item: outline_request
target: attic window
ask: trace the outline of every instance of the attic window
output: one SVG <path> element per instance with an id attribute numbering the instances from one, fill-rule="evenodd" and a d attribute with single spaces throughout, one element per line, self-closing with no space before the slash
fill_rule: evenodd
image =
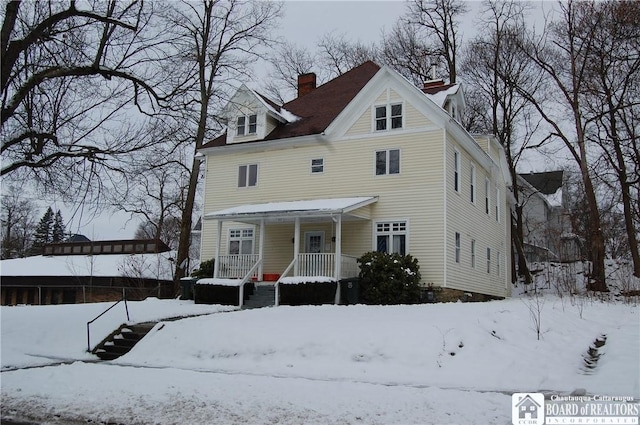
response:
<path id="1" fill-rule="evenodd" d="M 389 128 L 394 129 L 402 128 L 403 123 L 402 110 L 402 104 L 390 104 L 392 105 L 376 106 L 375 109 L 375 131 L 383 131 Z"/>
<path id="2" fill-rule="evenodd" d="M 239 116 L 237 119 L 237 135 L 242 136 L 246 134 L 255 134 L 257 131 L 257 115 L 253 114 L 248 116 Z"/>

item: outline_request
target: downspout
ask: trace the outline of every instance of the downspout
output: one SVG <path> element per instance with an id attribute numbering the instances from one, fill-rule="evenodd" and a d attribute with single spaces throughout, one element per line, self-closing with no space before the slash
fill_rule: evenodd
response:
<path id="1" fill-rule="evenodd" d="M 340 302 L 340 288 L 341 266 L 341 243 L 342 221 L 342 212 L 337 217 L 336 225 L 336 229 L 335 256 L 335 270 L 336 286 L 335 303 L 337 306 Z"/>
<path id="2" fill-rule="evenodd" d="M 444 230 L 443 239 L 443 282 L 442 287 L 446 289 L 447 285 L 447 218 L 447 187 L 448 189 L 447 180 L 448 171 L 447 166 L 448 162 L 447 151 L 447 139 L 446 126 L 443 130 L 443 202 L 443 226 Z"/>
<path id="3" fill-rule="evenodd" d="M 213 278 L 217 278 L 219 275 L 219 258 L 221 245 L 221 241 L 222 223 L 223 223 L 222 219 L 218 219 L 217 226 L 217 234 L 216 247 L 214 263 L 214 269 Z"/>

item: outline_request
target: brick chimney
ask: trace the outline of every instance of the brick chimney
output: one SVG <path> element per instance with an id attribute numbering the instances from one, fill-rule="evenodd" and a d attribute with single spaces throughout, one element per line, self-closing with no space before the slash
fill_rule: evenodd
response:
<path id="1" fill-rule="evenodd" d="M 423 84 L 423 89 L 425 89 L 442 86 L 445 85 L 444 80 L 442 79 L 435 79 L 433 80 L 425 81 Z"/>
<path id="2" fill-rule="evenodd" d="M 302 97 L 302 96 L 315 90 L 316 86 L 316 73 L 305 73 L 307 74 L 302 74 L 298 76 L 298 98 Z"/>

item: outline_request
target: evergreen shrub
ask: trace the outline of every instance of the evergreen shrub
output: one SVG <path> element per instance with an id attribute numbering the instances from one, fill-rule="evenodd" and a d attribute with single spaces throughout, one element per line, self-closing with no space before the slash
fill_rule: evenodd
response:
<path id="1" fill-rule="evenodd" d="M 420 302 L 421 295 L 420 282 L 421 276 L 419 270 L 418 260 L 409 255 L 390 254 L 379 252 L 368 252 L 357 260 L 360 266 L 360 301 L 366 304 L 388 305 L 393 304 L 412 304 Z"/>

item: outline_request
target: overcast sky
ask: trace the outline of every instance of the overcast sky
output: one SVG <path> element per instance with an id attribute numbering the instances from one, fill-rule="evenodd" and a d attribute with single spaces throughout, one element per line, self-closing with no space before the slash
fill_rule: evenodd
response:
<path id="1" fill-rule="evenodd" d="M 380 42 L 382 30 L 390 31 L 397 20 L 405 11 L 406 3 L 400 0 L 393 1 L 284 1 L 284 14 L 277 34 L 284 39 L 305 47 L 310 50 L 314 50 L 318 40 L 327 33 L 345 34 L 348 39 L 365 43 Z M 83 234 L 93 240 L 121 239 L 132 238 L 139 222 L 137 218 L 129 221 L 129 215 L 124 213 L 108 213 L 95 218 L 76 211 L 74 219 L 67 227 L 70 232 Z M 460 28 L 465 41 L 473 37 L 477 27 L 475 22 L 481 5 L 480 1 L 468 1 L 470 11 Z M 52 207 L 61 209 L 66 222 L 72 218 L 72 209 L 56 202 Z"/>

